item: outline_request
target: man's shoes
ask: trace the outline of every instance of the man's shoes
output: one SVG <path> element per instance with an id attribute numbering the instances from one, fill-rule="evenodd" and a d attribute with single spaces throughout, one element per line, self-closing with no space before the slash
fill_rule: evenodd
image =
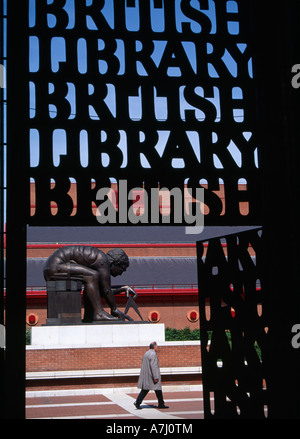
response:
<path id="1" fill-rule="evenodd" d="M 136 408 L 136 409 L 140 410 L 141 409 L 140 404 L 138 404 L 135 400 L 134 405 Z"/>
<path id="2" fill-rule="evenodd" d="M 162 405 L 158 405 L 158 408 L 161 409 L 168 409 L 169 407 L 170 406 Z"/>

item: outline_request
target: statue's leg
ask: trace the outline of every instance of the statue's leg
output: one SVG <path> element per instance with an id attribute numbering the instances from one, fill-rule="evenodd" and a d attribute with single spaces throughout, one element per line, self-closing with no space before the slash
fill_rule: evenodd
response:
<path id="1" fill-rule="evenodd" d="M 113 320 L 117 320 L 117 318 L 112 316 L 106 312 L 103 308 L 99 292 L 98 281 L 99 283 L 99 276 L 97 272 L 93 270 L 90 270 L 94 272 L 92 275 L 88 274 L 83 276 L 83 280 L 85 283 L 85 292 L 88 298 L 92 305 L 93 309 L 93 321 Z"/>
<path id="2" fill-rule="evenodd" d="M 115 300 L 115 296 L 113 292 L 111 290 L 108 292 L 102 292 L 102 297 L 105 298 L 105 299 L 111 310 L 113 312 L 117 309 Z"/>

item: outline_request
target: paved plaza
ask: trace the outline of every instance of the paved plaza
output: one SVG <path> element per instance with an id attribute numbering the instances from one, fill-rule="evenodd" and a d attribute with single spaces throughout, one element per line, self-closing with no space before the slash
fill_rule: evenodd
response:
<path id="1" fill-rule="evenodd" d="M 26 392 L 26 419 L 111 419 L 115 420 L 138 419 L 158 419 L 163 420 L 172 419 L 176 420 L 183 419 L 204 419 L 202 386 L 198 386 L 194 386 L 195 390 L 187 390 L 183 387 L 169 391 L 167 387 L 163 392 L 165 403 L 170 408 L 166 409 L 157 409 L 157 400 L 154 392 L 150 391 L 144 400 L 141 406 L 141 410 L 135 409 L 134 402 L 138 394 L 138 390 L 134 391 L 131 389 L 98 389 L 46 391 Z"/>

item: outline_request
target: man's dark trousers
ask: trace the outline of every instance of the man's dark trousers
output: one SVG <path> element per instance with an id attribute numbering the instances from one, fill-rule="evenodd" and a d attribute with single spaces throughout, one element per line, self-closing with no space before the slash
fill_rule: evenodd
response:
<path id="1" fill-rule="evenodd" d="M 148 394 L 149 390 L 142 389 L 136 401 L 136 404 L 139 405 L 140 405 L 147 394 Z M 163 406 L 164 404 L 163 396 L 162 394 L 162 390 L 155 390 L 156 396 L 158 400 L 158 404 L 159 406 Z"/>

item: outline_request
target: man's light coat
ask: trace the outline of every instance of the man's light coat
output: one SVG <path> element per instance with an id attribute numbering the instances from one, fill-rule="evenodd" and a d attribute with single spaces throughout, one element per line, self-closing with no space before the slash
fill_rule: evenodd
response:
<path id="1" fill-rule="evenodd" d="M 149 349 L 144 355 L 143 357 L 141 369 L 137 387 L 141 389 L 148 390 L 161 390 L 161 378 L 158 358 L 155 351 L 153 349 Z M 154 381 L 156 378 L 158 381 L 155 385 Z"/>

